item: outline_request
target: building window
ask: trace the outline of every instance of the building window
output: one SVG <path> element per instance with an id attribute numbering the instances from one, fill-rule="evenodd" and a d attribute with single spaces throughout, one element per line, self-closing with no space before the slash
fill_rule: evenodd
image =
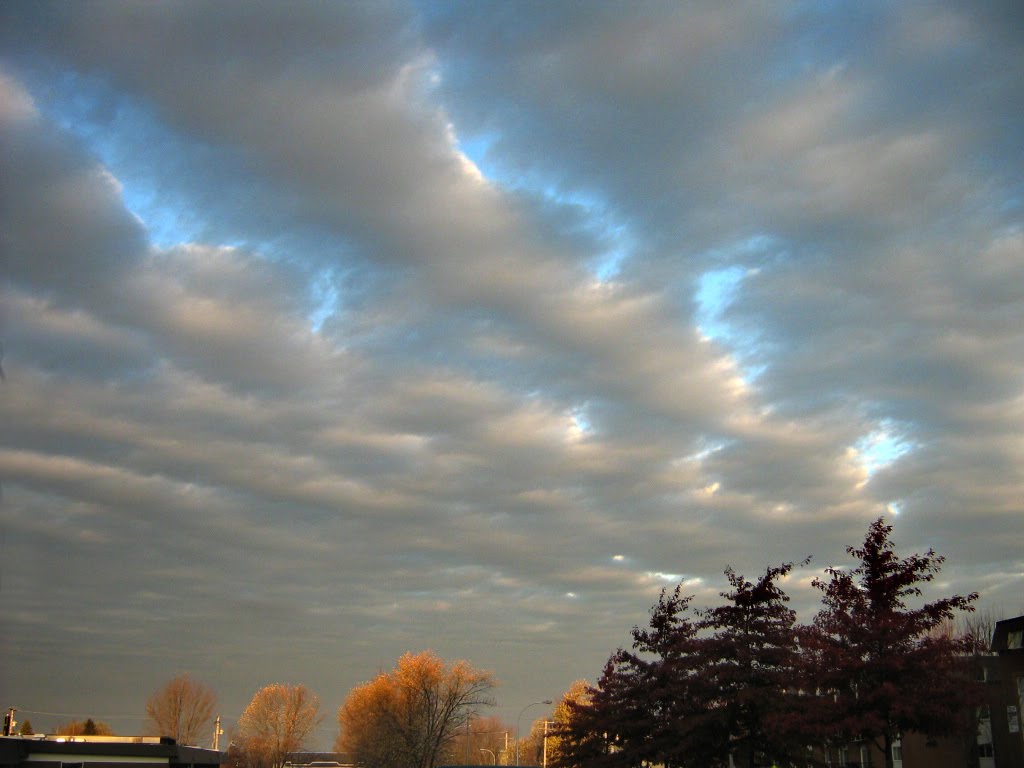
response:
<path id="1" fill-rule="evenodd" d="M 985 744 L 978 744 L 978 756 L 981 758 L 994 758 L 994 749 L 992 743 L 987 743 Z"/>
<path id="2" fill-rule="evenodd" d="M 1007 637 L 1007 650 L 1022 649 L 1022 640 L 1024 640 L 1024 630 L 1018 630 L 1014 631 L 1009 631 Z"/>
<path id="3" fill-rule="evenodd" d="M 863 763 L 857 761 L 862 758 L 863 747 L 859 749 L 854 753 L 855 757 L 851 757 L 849 747 L 840 747 L 839 764 L 842 768 L 861 768 Z"/>

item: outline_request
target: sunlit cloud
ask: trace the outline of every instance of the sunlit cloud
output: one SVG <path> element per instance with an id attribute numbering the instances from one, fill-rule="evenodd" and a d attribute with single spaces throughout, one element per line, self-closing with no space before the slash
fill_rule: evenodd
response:
<path id="1" fill-rule="evenodd" d="M 869 479 L 880 470 L 888 467 L 915 448 L 913 441 L 909 440 L 894 422 L 890 420 L 882 420 L 876 429 L 859 440 L 855 446 L 857 459 L 860 463 Z"/>

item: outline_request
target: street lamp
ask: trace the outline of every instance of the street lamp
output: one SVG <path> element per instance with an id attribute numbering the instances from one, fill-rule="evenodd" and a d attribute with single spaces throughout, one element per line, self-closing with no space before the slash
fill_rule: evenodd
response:
<path id="1" fill-rule="evenodd" d="M 489 753 L 492 758 L 492 764 L 497 765 L 495 753 L 492 750 L 484 748 L 480 748 L 479 751 Z"/>
<path id="2" fill-rule="evenodd" d="M 516 758 L 515 765 L 520 766 L 520 723 L 523 713 L 529 708 L 536 705 L 550 705 L 554 702 L 550 700 L 543 700 L 526 705 L 518 714 L 516 724 Z"/>

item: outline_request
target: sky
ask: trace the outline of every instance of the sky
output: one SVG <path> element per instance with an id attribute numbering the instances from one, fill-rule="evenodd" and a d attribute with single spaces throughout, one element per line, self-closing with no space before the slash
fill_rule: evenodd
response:
<path id="1" fill-rule="evenodd" d="M 145 698 L 178 671 L 214 687 L 229 726 L 262 684 L 303 682 L 321 697 L 325 718 L 316 747 L 333 743 L 336 711 L 351 688 L 420 649 L 495 672 L 495 714 L 512 724 L 529 704 L 558 697 L 577 678 L 593 679 L 665 589 L 680 583 L 699 605 L 717 601 L 728 565 L 745 575 L 812 556 L 785 584 L 804 621 L 820 601 L 810 582 L 826 568 L 854 564 L 846 552 L 883 515 L 901 555 L 935 549 L 948 559 L 924 597 L 979 591 L 979 607 L 1010 617 L 1024 612 L 1024 18 L 1018 2 L 308 2 L 1 2 L 0 13 L 0 425 L 0 707 L 17 706 L 41 731 L 71 717 L 100 716 L 121 733 L 141 732 Z"/>

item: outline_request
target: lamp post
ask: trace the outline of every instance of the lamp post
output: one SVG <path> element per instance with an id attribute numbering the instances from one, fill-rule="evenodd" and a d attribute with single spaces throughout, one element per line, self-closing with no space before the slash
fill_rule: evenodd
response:
<path id="1" fill-rule="evenodd" d="M 479 751 L 487 753 L 492 757 L 492 764 L 497 765 L 495 753 L 492 750 L 484 748 L 480 748 Z"/>
<path id="2" fill-rule="evenodd" d="M 536 705 L 550 705 L 554 702 L 550 700 L 543 700 L 526 705 L 518 714 L 516 724 L 516 766 L 520 766 L 520 723 L 522 715 L 529 708 Z"/>

